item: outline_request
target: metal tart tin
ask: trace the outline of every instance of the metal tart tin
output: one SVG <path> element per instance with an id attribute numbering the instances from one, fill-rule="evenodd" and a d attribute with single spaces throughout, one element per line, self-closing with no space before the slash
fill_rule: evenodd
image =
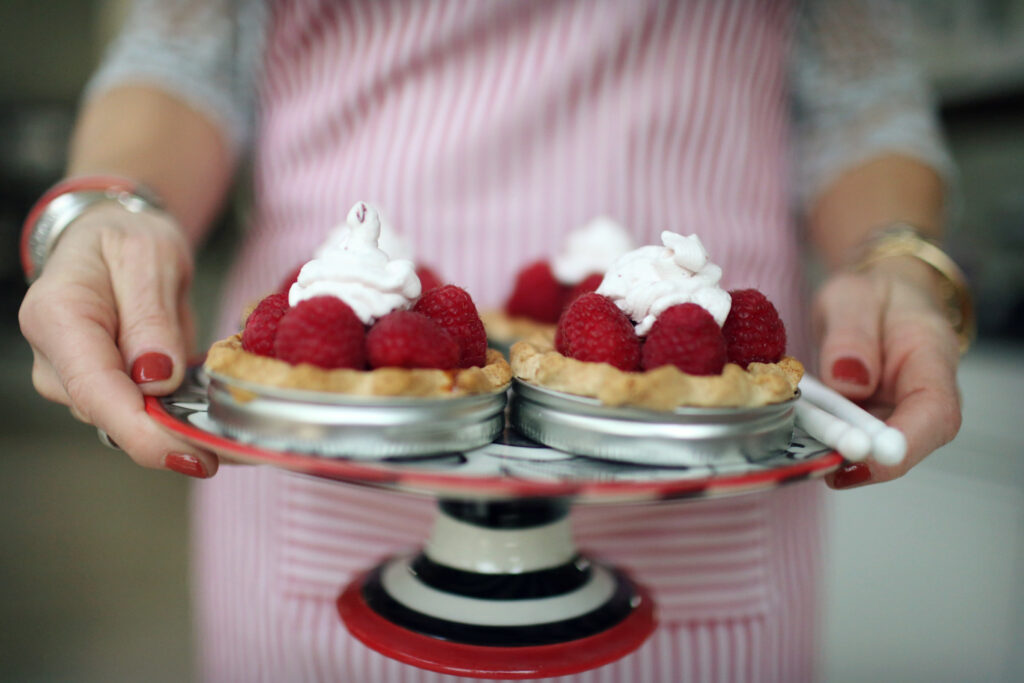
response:
<path id="1" fill-rule="evenodd" d="M 709 465 L 738 457 L 751 461 L 767 458 L 787 449 L 793 437 L 796 397 L 781 403 L 751 408 L 719 408 L 679 407 L 672 411 L 657 411 L 638 408 L 605 406 L 595 399 L 555 391 L 514 379 L 510 410 L 510 422 L 524 435 L 549 447 L 576 454 L 609 460 L 664 467 Z"/>
<path id="2" fill-rule="evenodd" d="M 262 386 L 209 372 L 209 416 L 225 434 L 239 441 L 274 450 L 314 453 L 322 455 L 367 459 L 432 454 L 470 450 L 490 443 L 502 432 L 507 394 L 505 389 L 492 393 L 451 398 L 435 398 L 354 396 Z"/>

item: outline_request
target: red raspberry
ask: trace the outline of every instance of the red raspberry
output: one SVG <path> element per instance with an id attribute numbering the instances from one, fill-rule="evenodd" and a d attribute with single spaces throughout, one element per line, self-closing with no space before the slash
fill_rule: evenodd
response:
<path id="1" fill-rule="evenodd" d="M 556 349 L 565 356 L 588 362 L 605 362 L 625 371 L 635 371 L 639 365 L 641 349 L 640 341 L 629 318 L 607 297 L 594 293 L 588 293 L 582 295 L 572 302 L 560 319 L 555 337 Z"/>
<path id="2" fill-rule="evenodd" d="M 301 270 L 305 263 L 303 263 L 292 269 L 281 281 L 277 291 L 281 293 L 287 294 L 292 286 L 296 281 Z"/>
<path id="3" fill-rule="evenodd" d="M 565 303 L 567 307 L 577 298 L 583 294 L 595 291 L 600 285 L 603 279 L 603 274 L 595 273 L 588 276 L 582 281 L 573 287 L 567 296 Z"/>
<path id="4" fill-rule="evenodd" d="M 278 330 L 279 322 L 289 309 L 288 296 L 282 293 L 276 293 L 268 296 L 259 302 L 246 321 L 242 336 L 242 348 L 246 351 L 265 356 L 274 357 L 274 341 Z"/>
<path id="5" fill-rule="evenodd" d="M 281 319 L 275 341 L 275 349 L 277 357 L 292 364 L 309 363 L 326 369 L 339 368 L 363 369 L 365 365 L 365 352 L 364 348 L 365 328 L 362 322 L 345 302 L 333 296 L 319 296 L 302 301 L 294 307 Z"/>
<path id="6" fill-rule="evenodd" d="M 459 346 L 459 367 L 486 366 L 487 339 L 484 327 L 477 310 L 468 292 L 454 285 L 445 285 L 425 292 L 413 307 L 413 311 L 424 315 L 433 320 L 449 333 Z"/>
<path id="7" fill-rule="evenodd" d="M 415 272 L 421 283 L 421 292 L 425 293 L 435 288 L 443 285 L 444 283 L 434 270 L 428 267 L 420 265 L 416 268 Z"/>
<path id="8" fill-rule="evenodd" d="M 367 354 L 371 368 L 387 367 L 451 369 L 458 366 L 459 356 L 459 345 L 443 327 L 423 314 L 411 311 L 399 310 L 385 315 L 372 326 L 366 338 Z"/>
<path id="9" fill-rule="evenodd" d="M 529 318 L 538 322 L 555 324 L 560 317 L 569 288 L 556 280 L 547 261 L 542 260 L 525 267 L 518 275 L 513 292 L 506 305 L 505 309 L 509 315 Z"/>
<path id="10" fill-rule="evenodd" d="M 774 305 L 760 292 L 755 289 L 730 290 L 732 300 L 730 312 L 723 326 L 723 333 L 727 346 L 728 360 L 745 368 L 751 362 L 773 363 L 778 361 L 783 357 L 786 347 L 786 333 L 785 328 Z"/>
<path id="11" fill-rule="evenodd" d="M 721 330 L 710 313 L 697 304 L 686 303 L 673 306 L 661 313 L 650 330 L 643 345 L 641 365 L 645 371 L 665 365 L 674 365 L 685 373 L 693 375 L 716 375 L 721 373 L 726 361 L 726 346 Z"/>

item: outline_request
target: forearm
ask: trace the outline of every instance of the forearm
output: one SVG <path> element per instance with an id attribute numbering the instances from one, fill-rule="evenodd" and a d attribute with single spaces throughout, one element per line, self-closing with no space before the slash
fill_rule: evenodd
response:
<path id="1" fill-rule="evenodd" d="M 196 244 L 205 233 L 219 208 L 230 185 L 233 163 L 222 134 L 209 120 L 178 99 L 155 88 L 133 85 L 110 90 L 89 102 L 80 115 L 72 140 L 68 171 L 69 175 L 108 173 L 124 176 L 140 182 L 153 189 L 186 230 L 191 243 Z"/>
<path id="2" fill-rule="evenodd" d="M 944 208 L 944 184 L 938 173 L 930 167 L 906 156 L 887 154 L 850 169 L 824 190 L 808 213 L 808 227 L 811 239 L 829 270 L 848 263 L 859 247 L 877 230 L 895 222 L 907 222 L 929 236 L 941 238 Z"/>

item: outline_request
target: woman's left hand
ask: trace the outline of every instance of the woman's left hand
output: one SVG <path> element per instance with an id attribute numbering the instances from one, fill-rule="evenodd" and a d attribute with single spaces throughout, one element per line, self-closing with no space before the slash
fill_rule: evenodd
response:
<path id="1" fill-rule="evenodd" d="M 907 439 L 907 454 L 902 464 L 887 467 L 872 460 L 845 465 L 825 480 L 835 489 L 893 480 L 903 475 L 931 452 L 955 438 L 961 423 L 961 403 L 955 375 L 960 357 L 957 337 L 944 313 L 938 291 L 938 275 L 927 265 L 908 256 L 881 261 L 864 272 L 838 272 L 826 281 L 815 299 L 814 316 L 820 343 L 820 373 L 822 381 L 901 431 Z"/>

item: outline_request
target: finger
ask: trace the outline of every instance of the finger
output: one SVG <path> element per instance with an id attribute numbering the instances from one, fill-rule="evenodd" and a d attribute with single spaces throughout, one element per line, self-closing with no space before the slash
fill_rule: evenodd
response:
<path id="1" fill-rule="evenodd" d="M 846 462 L 835 471 L 825 476 L 825 482 L 830 488 L 837 489 L 845 489 L 866 484 L 872 482 L 872 477 L 870 461 L 864 461 L 860 462 Z"/>
<path id="2" fill-rule="evenodd" d="M 118 345 L 132 378 L 144 394 L 161 395 L 172 391 L 182 382 L 186 361 L 186 347 L 180 326 L 179 303 L 183 282 L 188 279 L 175 244 L 171 241 L 161 241 L 136 233 L 128 233 L 104 246 L 104 255 L 110 269 L 110 281 L 118 312 Z"/>
<path id="3" fill-rule="evenodd" d="M 143 396 L 139 388 L 124 372 L 123 360 L 108 333 L 101 325 L 81 317 L 51 322 L 52 327 L 42 336 L 48 340 L 41 345 L 41 351 L 50 359 L 54 370 L 63 380 L 64 389 L 74 409 L 87 421 L 102 429 L 139 464 L 147 467 L 172 469 L 195 476 L 213 476 L 218 466 L 216 455 L 202 451 L 164 431 L 145 413 Z M 73 335 L 73 351 L 68 354 L 66 345 L 69 335 Z M 183 468 L 189 457 L 195 466 Z"/>
<path id="4" fill-rule="evenodd" d="M 822 290 L 816 302 L 816 313 L 820 334 L 820 368 L 822 381 L 847 397 L 856 400 L 862 400 L 874 395 L 881 373 L 881 320 L 884 303 L 884 295 L 877 286 L 865 279 L 852 275 L 840 275 L 829 282 Z"/>
<path id="5" fill-rule="evenodd" d="M 956 381 L 956 358 L 951 358 L 945 345 L 921 345 L 908 354 L 899 368 L 895 383 L 895 408 L 886 423 L 902 432 L 907 442 L 907 453 L 903 462 L 895 466 L 886 466 L 875 463 L 872 467 L 872 480 L 887 481 L 901 476 L 928 454 L 952 440 L 959 430 L 962 421 L 960 397 Z"/>
<path id="6" fill-rule="evenodd" d="M 33 348 L 32 382 L 35 389 L 42 397 L 50 401 L 68 406 L 70 406 L 71 402 L 65 391 L 62 383 L 50 364 L 37 350 Z"/>

